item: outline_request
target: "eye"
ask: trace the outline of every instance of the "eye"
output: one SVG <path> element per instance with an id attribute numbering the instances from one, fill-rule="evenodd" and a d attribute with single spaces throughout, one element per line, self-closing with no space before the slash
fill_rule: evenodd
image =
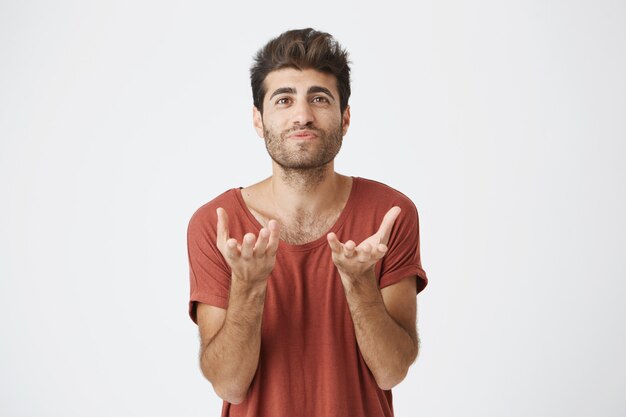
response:
<path id="1" fill-rule="evenodd" d="M 288 97 L 283 97 L 276 100 L 276 104 L 281 105 L 289 104 L 290 100 Z"/>
<path id="2" fill-rule="evenodd" d="M 315 103 L 329 103 L 329 101 L 326 97 L 322 96 L 316 96 L 311 100 Z"/>

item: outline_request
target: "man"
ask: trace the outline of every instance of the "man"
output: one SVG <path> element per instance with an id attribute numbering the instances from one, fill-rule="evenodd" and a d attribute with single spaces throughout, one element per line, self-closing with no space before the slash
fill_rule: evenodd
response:
<path id="1" fill-rule="evenodd" d="M 254 106 L 253 124 L 272 158 L 272 176 L 250 187 L 230 189 L 197 210 L 189 221 L 188 238 L 191 283 L 190 316 L 199 326 L 201 340 L 200 357 L 201 370 L 223 401 L 222 416 L 322 417 L 393 416 L 391 388 L 401 381 L 417 355 L 416 296 L 428 282 L 420 263 L 417 209 L 402 193 L 375 181 L 341 175 L 334 171 L 334 161 L 350 123 L 350 84 L 347 54 L 329 34 L 306 29 L 285 32 L 258 51 L 251 73 Z"/>

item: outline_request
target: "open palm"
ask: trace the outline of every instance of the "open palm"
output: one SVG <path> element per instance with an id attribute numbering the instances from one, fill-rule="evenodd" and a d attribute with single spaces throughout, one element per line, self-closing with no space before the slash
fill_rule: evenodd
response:
<path id="1" fill-rule="evenodd" d="M 367 238 L 357 245 L 354 241 L 349 240 L 344 243 L 340 242 L 334 233 L 329 233 L 327 237 L 332 253 L 332 257 L 333 261 L 343 278 L 356 279 L 361 276 L 370 269 L 372 269 L 377 262 L 384 257 L 388 249 L 387 245 L 388 243 L 392 228 L 401 211 L 399 207 L 393 206 L 385 215 L 379 228 L 376 233 Z"/>

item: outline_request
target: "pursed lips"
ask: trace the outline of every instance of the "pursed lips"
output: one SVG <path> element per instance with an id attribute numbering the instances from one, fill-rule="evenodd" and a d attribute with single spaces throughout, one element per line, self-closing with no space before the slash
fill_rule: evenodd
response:
<path id="1" fill-rule="evenodd" d="M 288 135 L 287 137 L 290 139 L 313 139 L 318 137 L 318 135 L 312 131 L 308 130 L 299 130 Z"/>

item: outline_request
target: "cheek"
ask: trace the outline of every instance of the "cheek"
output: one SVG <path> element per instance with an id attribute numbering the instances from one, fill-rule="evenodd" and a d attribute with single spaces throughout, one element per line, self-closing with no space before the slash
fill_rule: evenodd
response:
<path id="1" fill-rule="evenodd" d="M 326 119 L 326 121 L 327 119 L 330 126 L 337 126 L 341 127 L 342 125 L 342 119 L 341 114 L 340 114 L 336 112 L 329 112 Z"/>
<path id="2" fill-rule="evenodd" d="M 263 116 L 262 120 L 263 124 L 267 127 L 275 127 L 280 125 L 280 115 L 275 112 L 266 110 L 266 111 Z"/>

